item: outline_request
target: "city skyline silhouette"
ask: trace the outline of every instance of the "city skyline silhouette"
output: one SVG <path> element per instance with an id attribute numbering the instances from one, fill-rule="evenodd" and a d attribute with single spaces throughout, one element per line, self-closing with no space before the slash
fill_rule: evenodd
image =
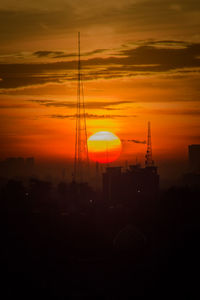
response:
<path id="1" fill-rule="evenodd" d="M 0 2 L 0 202 L 1 244 L 0 248 L 1 296 L 7 299 L 47 298 L 80 300 L 84 299 L 121 300 L 140 298 L 163 298 L 163 296 L 179 298 L 199 298 L 200 234 L 200 88 L 200 2 L 193 0 L 160 1 L 156 0 L 45 0 L 41 1 L 25 0 L 8 0 Z"/>

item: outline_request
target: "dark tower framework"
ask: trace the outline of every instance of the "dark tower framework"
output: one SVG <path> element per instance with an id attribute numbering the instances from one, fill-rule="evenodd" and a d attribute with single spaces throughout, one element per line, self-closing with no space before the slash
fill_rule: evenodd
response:
<path id="1" fill-rule="evenodd" d="M 81 65 L 80 42 L 80 32 L 78 32 L 78 76 L 77 97 L 76 120 L 76 127 L 75 148 L 74 171 L 74 180 L 77 182 L 83 182 L 87 180 L 89 169 L 88 147 L 87 142 L 87 129 L 86 122 L 85 103 L 84 99 L 83 80 L 81 70 Z"/>
<path id="2" fill-rule="evenodd" d="M 148 122 L 148 130 L 147 145 L 147 151 L 145 156 L 146 160 L 145 161 L 145 165 L 146 167 L 150 167 L 154 166 L 154 162 L 152 158 L 152 150 L 151 135 L 151 124 L 152 123 Z"/>

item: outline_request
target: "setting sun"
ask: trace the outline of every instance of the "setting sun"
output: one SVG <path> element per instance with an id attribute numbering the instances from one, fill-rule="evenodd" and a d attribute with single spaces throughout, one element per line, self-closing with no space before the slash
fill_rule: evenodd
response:
<path id="1" fill-rule="evenodd" d="M 110 132 L 106 131 L 101 131 L 91 135 L 88 139 L 88 144 L 89 156 L 91 160 L 101 163 L 107 163 L 115 161 L 120 155 L 121 151 L 121 142 L 119 138 L 117 136 Z"/>

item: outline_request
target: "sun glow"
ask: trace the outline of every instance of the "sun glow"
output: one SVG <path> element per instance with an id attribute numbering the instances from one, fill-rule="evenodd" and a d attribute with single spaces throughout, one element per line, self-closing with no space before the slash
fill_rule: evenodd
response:
<path id="1" fill-rule="evenodd" d="M 101 131 L 91 135 L 88 139 L 88 144 L 89 156 L 91 160 L 101 163 L 107 163 L 115 161 L 120 155 L 121 151 L 121 142 L 119 138 L 117 136 L 110 132 L 106 131 Z"/>

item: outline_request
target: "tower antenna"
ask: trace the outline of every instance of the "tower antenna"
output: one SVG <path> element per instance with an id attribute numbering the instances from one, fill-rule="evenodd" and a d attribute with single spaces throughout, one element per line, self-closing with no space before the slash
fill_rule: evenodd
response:
<path id="1" fill-rule="evenodd" d="M 83 82 L 81 70 L 80 37 L 80 32 L 78 32 L 78 77 L 77 96 L 76 119 L 76 128 L 75 147 L 74 170 L 74 180 L 78 182 L 82 182 L 86 181 L 88 175 L 89 167 L 88 147 L 87 142 L 87 130 L 86 121 L 85 104 L 84 97 Z"/>
<path id="2" fill-rule="evenodd" d="M 146 160 L 145 161 L 145 165 L 146 167 L 150 167 L 154 166 L 154 162 L 152 158 L 152 151 L 151 136 L 151 124 L 152 123 L 148 122 L 148 130 L 147 145 L 147 151 L 145 156 Z"/>

